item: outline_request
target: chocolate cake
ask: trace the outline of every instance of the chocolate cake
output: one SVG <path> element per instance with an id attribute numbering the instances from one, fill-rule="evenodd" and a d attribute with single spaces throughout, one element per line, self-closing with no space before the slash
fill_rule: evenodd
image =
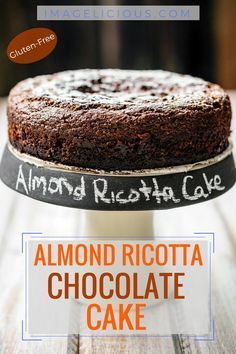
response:
<path id="1" fill-rule="evenodd" d="M 18 150 L 44 160 L 57 162 L 68 165 L 107 170 L 133 170 L 186 164 L 208 159 L 219 154 L 227 148 L 230 133 L 231 109 L 229 97 L 221 87 L 198 78 L 162 71 L 92 70 L 83 70 L 69 71 L 27 79 L 17 84 L 10 92 L 8 103 L 9 141 Z"/>

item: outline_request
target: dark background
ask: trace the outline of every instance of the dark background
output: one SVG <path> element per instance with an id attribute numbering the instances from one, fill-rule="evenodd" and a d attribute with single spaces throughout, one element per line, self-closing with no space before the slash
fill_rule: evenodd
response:
<path id="1" fill-rule="evenodd" d="M 0 25 L 0 96 L 7 95 L 11 87 L 17 82 L 27 77 L 69 69 L 84 68 L 95 68 L 116 67 L 128 69 L 162 69 L 186 73 L 202 77 L 208 80 L 217 82 L 226 88 L 236 88 L 236 22 L 235 18 L 236 8 L 236 0 L 174 0 L 156 1 L 152 0 L 118 1 L 65 1 L 58 0 L 49 2 L 43 1 L 13 0 L 1 1 Z M 125 21 L 118 22 L 114 21 L 36 21 L 36 5 L 60 5 L 175 5 L 200 5 L 201 21 L 137 21 L 133 22 Z M 58 37 L 58 43 L 56 49 L 46 58 L 39 62 L 25 65 L 15 64 L 9 61 L 6 55 L 6 49 L 9 42 L 14 36 L 31 27 L 48 27 L 55 31 Z"/>

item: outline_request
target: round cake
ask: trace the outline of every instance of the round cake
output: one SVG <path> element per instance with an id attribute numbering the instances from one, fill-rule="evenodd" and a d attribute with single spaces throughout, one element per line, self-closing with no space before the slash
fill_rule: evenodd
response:
<path id="1" fill-rule="evenodd" d="M 115 69 L 99 70 L 83 70 L 69 71 L 27 79 L 17 84 L 10 92 L 8 102 L 9 141 L 19 151 L 41 159 L 78 167 L 106 170 L 133 170 L 146 169 L 193 163 L 211 158 L 219 154 L 227 148 L 230 133 L 231 109 L 229 97 L 221 87 L 198 78 L 164 71 L 132 71 Z"/>

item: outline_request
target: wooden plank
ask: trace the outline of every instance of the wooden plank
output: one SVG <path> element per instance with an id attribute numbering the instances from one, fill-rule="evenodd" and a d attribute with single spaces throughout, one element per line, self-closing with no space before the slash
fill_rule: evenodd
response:
<path id="1" fill-rule="evenodd" d="M 1 289 L 0 304 L 0 324 L 1 352 L 4 353 L 55 353 L 66 353 L 66 342 L 62 340 L 55 341 L 50 340 L 42 342 L 24 342 L 21 338 L 21 321 L 24 317 L 24 264 L 23 257 L 21 253 L 21 232 L 26 230 L 30 231 L 34 226 L 34 220 L 37 215 L 34 212 L 33 206 L 30 199 L 18 196 L 14 203 L 14 207 L 11 208 L 11 219 L 5 232 L 5 239 L 4 248 L 1 247 L 0 278 Z"/>
<path id="2" fill-rule="evenodd" d="M 169 210 L 168 213 L 158 212 L 156 221 L 157 225 L 157 233 L 167 235 L 179 234 L 183 235 L 190 234 L 194 231 L 199 232 L 215 232 L 216 236 L 216 252 L 213 258 L 213 291 L 212 295 L 213 301 L 213 316 L 215 320 L 215 341 L 205 342 L 199 342 L 179 336 L 176 341 L 180 348 L 177 352 L 188 353 L 232 353 L 236 352 L 236 304 L 235 300 L 236 288 L 236 254 L 234 249 L 227 229 L 224 222 L 218 212 L 215 201 L 211 201 L 190 208 L 186 207 L 175 210 Z"/>
<path id="3" fill-rule="evenodd" d="M 235 89 L 236 72 L 236 68 L 235 64 L 236 60 L 235 43 L 236 31 L 235 22 L 235 18 L 236 4 L 235 0 L 219 0 L 215 2 L 215 16 L 217 23 L 215 27 L 216 41 L 216 49 L 217 53 L 216 57 L 216 61 L 218 77 L 217 79 L 222 86 L 229 89 Z"/>
<path id="4" fill-rule="evenodd" d="M 24 264 L 23 257 L 21 253 L 21 231 L 35 231 L 35 228 L 43 226 L 43 230 L 54 233 L 55 231 L 67 233 L 70 219 L 76 220 L 73 213 L 70 218 L 67 218 L 68 223 L 62 223 L 63 217 L 63 207 L 60 214 L 56 207 L 47 209 L 43 203 L 36 202 L 13 192 L 0 182 L 0 213 L 1 217 L 0 222 L 0 284 L 1 288 L 0 305 L 0 352 L 8 354 L 29 353 L 57 353 L 61 354 L 66 353 L 67 344 L 65 340 L 49 340 L 42 342 L 28 342 L 22 341 L 21 324 L 24 314 Z M 0 140 L 0 155 L 1 155 L 7 139 L 6 104 L 6 99 L 0 99 L 0 115 L 1 119 Z M 51 218 L 56 215 L 57 217 Z M 65 225 L 64 231 L 63 224 Z"/>

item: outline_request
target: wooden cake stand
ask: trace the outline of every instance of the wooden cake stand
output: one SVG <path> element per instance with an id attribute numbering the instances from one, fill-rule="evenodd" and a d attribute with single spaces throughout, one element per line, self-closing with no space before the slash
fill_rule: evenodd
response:
<path id="1" fill-rule="evenodd" d="M 190 205 L 203 202 L 217 197 L 228 191 L 234 184 L 236 180 L 236 172 L 231 146 L 224 152 L 212 159 L 188 165 L 165 168 L 135 171 L 118 171 L 110 172 L 72 167 L 48 162 L 20 153 L 9 144 L 5 148 L 0 167 L 0 177 L 6 185 L 17 192 L 40 201 L 74 208 L 85 209 L 85 220 L 80 231 L 85 236 L 108 237 L 120 236 L 135 240 L 154 236 L 153 221 L 153 215 L 152 210 L 167 209 Z M 129 351 L 124 337 L 110 338 L 100 338 L 93 337 L 91 340 L 98 353 L 125 353 Z M 78 342 L 79 334 L 68 341 L 68 353 L 72 353 L 83 352 L 87 352 L 86 338 L 81 338 Z M 139 346 L 145 346 L 144 339 L 140 339 Z M 155 343 L 153 349 L 150 353 L 155 351 Z M 124 211 L 133 211 L 128 213 Z"/>

